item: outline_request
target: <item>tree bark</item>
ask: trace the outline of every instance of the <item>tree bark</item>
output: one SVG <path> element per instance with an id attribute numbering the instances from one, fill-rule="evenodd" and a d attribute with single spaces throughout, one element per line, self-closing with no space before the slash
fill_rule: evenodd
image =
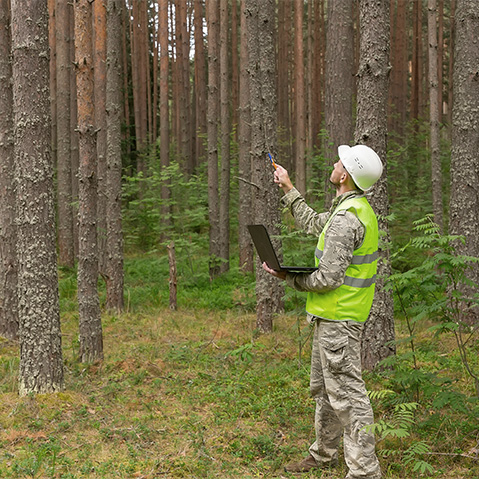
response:
<path id="1" fill-rule="evenodd" d="M 251 136 L 252 176 L 252 195 L 254 199 L 254 223 L 266 225 L 272 235 L 277 235 L 279 231 L 280 218 L 278 205 L 279 197 L 278 189 L 272 181 L 272 167 L 267 155 L 268 150 L 275 157 L 277 149 L 277 132 L 276 109 L 277 105 L 276 88 L 275 46 L 274 37 L 275 0 L 266 0 L 259 5 L 255 0 L 246 0 L 246 9 L 248 41 L 250 95 L 251 101 Z M 258 259 L 256 273 L 257 316 L 256 321 L 257 330 L 264 334 L 272 331 L 274 313 L 282 311 L 282 300 L 284 288 L 277 280 L 262 269 Z"/>
<path id="2" fill-rule="evenodd" d="M 13 68 L 14 147 L 15 167 L 18 274 L 20 357 L 19 392 L 22 396 L 31 393 L 46 393 L 62 390 L 64 385 L 61 339 L 57 269 L 53 172 L 51 149 L 51 113 L 49 100 L 48 9 L 46 0 L 13 0 L 11 4 Z"/>
<path id="3" fill-rule="evenodd" d="M 13 114 L 12 76 L 11 53 L 10 14 L 9 0 L 0 0 L 0 81 L 3 87 L 0 91 L 0 138 L 0 335 L 8 339 L 16 340 L 18 336 L 18 314 L 17 281 L 18 267 L 16 253 L 15 198 L 14 181 L 14 147 Z"/>
<path id="4" fill-rule="evenodd" d="M 207 125 L 208 147 L 208 203 L 210 230 L 209 235 L 209 251 L 210 259 L 209 272 L 211 280 L 219 274 L 220 242 L 219 209 L 218 166 L 218 128 L 217 123 L 219 108 L 219 26 L 219 0 L 208 0 L 207 5 L 208 39 L 208 106 Z"/>
<path id="5" fill-rule="evenodd" d="M 206 116 L 207 106 L 207 95 L 206 64 L 204 38 L 202 25 L 204 16 L 203 11 L 203 5 L 201 0 L 194 0 L 194 16 L 195 64 L 195 81 L 196 123 L 196 144 L 195 148 L 196 156 L 196 165 L 200 164 L 201 160 L 205 160 L 205 136 L 207 128 Z"/>
<path id="6" fill-rule="evenodd" d="M 454 87 L 452 122 L 451 181 L 450 216 L 449 230 L 451 234 L 465 236 L 465 244 L 457 242 L 458 253 L 470 256 L 479 256 L 479 178 L 477 173 L 479 169 L 478 149 L 479 141 L 479 51 L 477 43 L 479 27 L 479 14 L 476 0 L 456 0 L 455 25 L 454 75 L 453 79 Z M 479 269 L 476 263 L 469 272 L 469 279 L 479 284 Z M 463 295 L 470 297 L 477 292 L 477 287 L 467 286 L 462 286 Z"/>
<path id="7" fill-rule="evenodd" d="M 106 83 L 106 123 L 107 139 L 106 161 L 107 167 L 106 185 L 107 207 L 106 211 L 107 221 L 107 257 L 106 270 L 107 274 L 106 287 L 106 307 L 111 310 L 122 311 L 124 306 L 123 240 L 121 202 L 122 194 L 122 172 L 121 137 L 122 99 L 122 0 L 108 0 L 107 7 L 107 60 Z"/>
<path id="8" fill-rule="evenodd" d="M 389 243 L 388 225 L 385 218 L 388 214 L 387 175 L 386 155 L 387 151 L 387 114 L 390 40 L 389 21 L 389 2 L 376 2 L 368 0 L 360 0 L 360 60 L 358 78 L 357 116 L 355 134 L 355 142 L 368 145 L 376 151 L 385 165 L 382 177 L 373 188 L 370 202 L 379 218 L 379 227 L 384 235 L 382 242 Z M 362 362 L 365 369 L 373 369 L 379 361 L 395 353 L 395 347 L 388 343 L 395 339 L 393 301 L 391 292 L 384 289 L 385 279 L 391 274 L 388 249 L 381 246 L 375 297 L 370 315 L 363 332 L 362 345 Z"/>
<path id="9" fill-rule="evenodd" d="M 106 0 L 95 0 L 93 3 L 93 17 L 94 54 L 93 59 L 95 112 L 94 114 L 96 130 L 97 170 L 97 213 L 98 255 L 99 271 L 104 279 L 108 275 L 107 268 L 108 259 L 107 230 L 107 153 L 106 98 L 106 58 L 107 38 L 106 31 L 107 27 L 106 22 Z"/>
<path id="10" fill-rule="evenodd" d="M 352 4 L 351 0 L 339 0 L 332 2 L 328 2 L 326 60 L 325 65 L 326 71 L 325 100 L 326 139 L 325 152 L 330 167 L 337 157 L 337 146 L 343 144 L 350 144 L 353 138 L 352 104 L 353 90 L 353 66 L 354 62 Z M 329 204 L 332 198 L 331 188 L 329 186 L 329 172 L 326 181 L 326 188 L 328 192 L 325 204 Z"/>
<path id="11" fill-rule="evenodd" d="M 391 61 L 392 65 L 389 100 L 390 104 L 389 121 L 389 129 L 401 138 L 404 133 L 407 117 L 407 98 L 408 64 L 407 60 L 408 56 L 407 44 L 406 13 L 407 0 L 398 0 L 396 9 L 392 9 L 390 13 L 392 34 L 392 40 Z M 394 27 L 391 20 L 395 20 Z"/>
<path id="12" fill-rule="evenodd" d="M 304 0 L 295 0 L 295 46 L 294 50 L 295 62 L 294 66 L 295 118 L 296 131 L 295 154 L 295 176 L 296 188 L 304 195 L 306 192 L 306 160 L 305 156 L 306 142 L 305 96 L 305 91 L 304 78 L 305 74 L 304 65 L 303 30 Z"/>
<path id="13" fill-rule="evenodd" d="M 290 117 L 291 113 L 289 88 L 290 88 L 289 76 L 290 60 L 290 44 L 292 8 L 292 0 L 284 0 L 278 3 L 278 53 L 277 57 L 278 67 L 277 85 L 278 107 L 278 111 L 277 116 L 278 120 L 278 162 L 287 169 L 291 169 L 292 164 L 291 141 L 291 121 Z"/>
<path id="14" fill-rule="evenodd" d="M 443 224 L 442 180 L 442 173 L 440 153 L 440 136 L 439 113 L 439 94 L 438 71 L 437 25 L 437 0 L 428 0 L 428 22 L 429 56 L 429 94 L 430 134 L 431 168 L 431 186 L 434 221 L 439 226 L 442 232 Z"/>
<path id="15" fill-rule="evenodd" d="M 219 266 L 220 274 L 229 270 L 229 248 L 230 230 L 229 226 L 230 218 L 229 212 L 230 202 L 230 170 L 231 166 L 230 155 L 230 131 L 231 127 L 230 110 L 230 85 L 229 76 L 230 72 L 229 65 L 229 46 L 228 37 L 229 25 L 228 0 L 220 0 L 220 106 L 221 128 L 221 166 L 220 205 L 219 209 L 220 219 L 220 255 L 221 261 Z"/>
<path id="16" fill-rule="evenodd" d="M 70 268 L 74 267 L 73 209 L 72 204 L 72 187 L 71 146 L 70 138 L 71 134 L 70 119 L 70 75 L 72 62 L 70 55 L 70 8 L 66 1 L 56 0 L 56 7 L 56 92 L 57 118 L 57 162 L 58 238 L 59 264 Z"/>
<path id="17" fill-rule="evenodd" d="M 170 163 L 169 153 L 170 143 L 169 95 L 169 86 L 168 82 L 169 76 L 168 34 L 168 0 L 159 0 L 159 21 L 160 43 L 160 163 L 162 171 L 166 170 Z M 168 186 L 168 182 L 164 180 L 161 187 L 162 210 L 161 210 L 162 222 L 167 225 L 170 224 L 170 206 L 169 202 L 170 196 L 170 190 Z"/>
<path id="18" fill-rule="evenodd" d="M 240 15 L 241 15 L 240 26 L 241 35 L 240 40 L 240 68 L 239 91 L 239 113 L 238 136 L 239 149 L 238 168 L 239 182 L 238 186 L 239 190 L 239 214 L 238 221 L 239 263 L 240 269 L 244 272 L 254 272 L 254 264 L 253 247 L 249 233 L 246 225 L 251 224 L 252 214 L 251 165 L 250 147 L 251 137 L 251 123 L 248 67 L 249 62 L 248 55 L 247 33 L 245 4 L 245 0 L 241 0 Z"/>
<path id="19" fill-rule="evenodd" d="M 103 359 L 103 343 L 100 306 L 97 287 L 98 279 L 97 214 L 97 172 L 94 106 L 92 34 L 92 11 L 93 7 L 89 0 L 76 0 L 75 7 L 75 27 L 77 78 L 78 124 L 80 164 L 79 169 L 79 244 L 78 289 L 80 341 L 80 360 L 85 363 Z"/>

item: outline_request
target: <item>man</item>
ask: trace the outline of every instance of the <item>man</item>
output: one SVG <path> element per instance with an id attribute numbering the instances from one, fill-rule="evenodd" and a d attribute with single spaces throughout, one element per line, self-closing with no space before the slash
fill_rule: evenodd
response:
<path id="1" fill-rule="evenodd" d="M 315 421 L 316 440 L 310 447 L 308 457 L 300 462 L 288 464 L 285 468 L 287 472 L 307 472 L 315 468 L 337 465 L 339 441 L 343 434 L 345 462 L 349 470 L 346 479 L 378 479 L 382 476 L 375 452 L 375 437 L 364 428 L 374 422 L 372 410 L 361 373 L 360 344 L 361 329 L 369 314 L 373 299 L 378 255 L 378 230 L 377 219 L 364 194 L 382 175 L 382 162 L 371 148 L 363 145 L 349 146 L 343 145 L 338 148 L 339 159 L 335 164 L 330 179 L 336 190 L 336 197 L 329 212 L 318 214 L 308 206 L 298 191 L 294 188 L 287 171 L 279 165 L 274 173 L 274 181 L 285 193 L 281 201 L 292 213 L 298 225 L 307 233 L 319 235 L 315 256 L 317 270 L 312 273 L 288 273 L 273 271 L 265 262 L 262 267 L 275 277 L 286 280 L 289 286 L 308 293 L 306 308 L 309 322 L 314 324 L 310 386 L 311 393 L 316 402 Z"/>

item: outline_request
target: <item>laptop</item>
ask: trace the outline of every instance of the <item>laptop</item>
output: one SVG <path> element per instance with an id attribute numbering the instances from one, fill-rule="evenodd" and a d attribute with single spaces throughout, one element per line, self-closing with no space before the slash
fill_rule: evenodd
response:
<path id="1" fill-rule="evenodd" d="M 248 229 L 262 264 L 264 262 L 272 269 L 276 271 L 293 272 L 304 272 L 309 273 L 313 272 L 318 268 L 314 267 L 290 266 L 285 266 L 280 264 L 278 257 L 275 251 L 268 232 L 264 225 L 248 225 Z"/>

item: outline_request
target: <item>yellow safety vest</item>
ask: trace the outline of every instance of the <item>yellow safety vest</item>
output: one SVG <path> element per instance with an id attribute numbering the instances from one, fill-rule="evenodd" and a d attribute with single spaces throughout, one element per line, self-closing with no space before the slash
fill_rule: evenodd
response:
<path id="1" fill-rule="evenodd" d="M 336 289 L 322 293 L 308 293 L 306 308 L 308 313 L 321 318 L 334 321 L 349 320 L 360 322 L 365 322 L 368 317 L 373 302 L 378 256 L 378 225 L 376 215 L 365 197 L 345 199 L 334 211 L 328 220 L 319 237 L 315 257 L 315 263 L 318 267 L 324 248 L 324 241 L 325 233 L 332 220 L 339 211 L 348 210 L 356 215 L 365 228 L 365 234 L 363 242 L 359 248 L 354 250 L 352 261 L 346 271 L 343 284 Z"/>

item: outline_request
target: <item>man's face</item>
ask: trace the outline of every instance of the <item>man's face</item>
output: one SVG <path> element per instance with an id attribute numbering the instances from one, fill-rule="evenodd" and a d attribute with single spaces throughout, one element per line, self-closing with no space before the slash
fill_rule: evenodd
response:
<path id="1" fill-rule="evenodd" d="M 341 160 L 338 159 L 334 166 L 333 170 L 330 177 L 330 181 L 334 186 L 339 187 L 340 185 L 340 181 L 347 172 L 342 163 Z"/>

